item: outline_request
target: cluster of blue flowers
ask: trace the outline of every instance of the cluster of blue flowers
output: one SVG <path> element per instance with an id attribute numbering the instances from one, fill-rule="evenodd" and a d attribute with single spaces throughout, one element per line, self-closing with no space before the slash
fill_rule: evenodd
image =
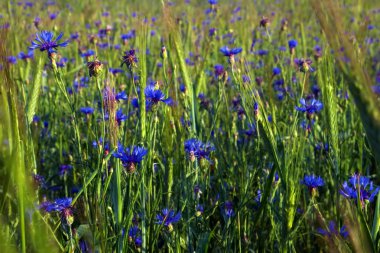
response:
<path id="1" fill-rule="evenodd" d="M 198 139 L 192 138 L 193 139 L 186 140 L 184 144 L 185 151 L 190 159 L 191 161 L 195 161 L 195 159 L 202 160 L 200 159 L 205 159 L 210 160 L 209 156 L 211 152 L 215 150 L 215 148 L 209 143 L 204 143 Z"/>

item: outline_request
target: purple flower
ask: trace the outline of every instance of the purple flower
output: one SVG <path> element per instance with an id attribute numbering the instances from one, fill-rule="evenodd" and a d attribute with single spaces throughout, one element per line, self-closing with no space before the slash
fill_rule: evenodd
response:
<path id="1" fill-rule="evenodd" d="M 40 51 L 48 51 L 48 53 L 52 53 L 56 52 L 56 48 L 61 47 L 65 47 L 68 45 L 68 41 L 66 41 L 59 43 L 64 33 L 60 33 L 56 39 L 54 39 L 54 33 L 49 31 L 43 31 L 39 34 L 37 33 L 34 41 L 32 41 L 32 46 L 28 48 L 31 50 L 38 49 L 40 49 Z"/>
<path id="2" fill-rule="evenodd" d="M 359 193 L 361 203 L 364 205 L 364 201 L 367 201 L 372 202 L 379 191 L 380 187 L 376 187 L 374 186 L 372 181 L 370 181 L 369 177 L 363 176 L 358 175 L 360 174 L 354 174 L 349 180 L 344 182 L 340 191 L 340 194 L 349 199 L 358 199 L 358 195 Z"/>
<path id="3" fill-rule="evenodd" d="M 148 151 L 148 150 L 143 147 L 137 146 L 130 147 L 124 148 L 120 143 L 116 152 L 116 153 L 113 154 L 113 156 L 120 159 L 123 165 L 127 170 L 129 173 L 133 173 L 136 169 L 136 165 L 140 164 L 145 156 L 147 155 Z"/>
<path id="4" fill-rule="evenodd" d="M 214 73 L 216 78 L 218 78 L 222 76 L 223 76 L 224 72 L 225 72 L 224 67 L 223 65 L 217 64 L 214 67 Z"/>
<path id="5" fill-rule="evenodd" d="M 172 210 L 170 210 L 166 208 L 161 211 L 161 214 L 157 214 L 156 217 L 156 224 L 158 224 L 166 226 L 169 232 L 173 231 L 173 224 L 177 223 L 180 221 L 181 217 L 181 212 L 177 212 L 179 213 L 175 214 L 176 213 Z"/>
<path id="6" fill-rule="evenodd" d="M 17 62 L 17 57 L 13 56 L 9 56 L 8 58 L 7 56 L 7 62 L 10 64 L 16 64 Z"/>
<path id="7" fill-rule="evenodd" d="M 136 66 L 136 64 L 138 61 L 138 59 L 135 54 L 135 50 L 133 49 L 126 51 L 124 56 L 122 58 L 122 62 L 121 66 L 123 66 L 124 64 L 129 68 L 127 69 L 131 69 Z"/>

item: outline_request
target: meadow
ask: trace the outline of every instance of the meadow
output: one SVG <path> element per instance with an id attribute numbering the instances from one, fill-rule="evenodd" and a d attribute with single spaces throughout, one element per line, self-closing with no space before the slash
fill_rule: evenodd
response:
<path id="1" fill-rule="evenodd" d="M 294 1 L 206 0 L 140 1 L 84 0 L 2 0 L 0 7 L 0 252 L 342 252 L 380 252 L 380 52 L 380 4 L 374 0 L 302 0 Z"/>

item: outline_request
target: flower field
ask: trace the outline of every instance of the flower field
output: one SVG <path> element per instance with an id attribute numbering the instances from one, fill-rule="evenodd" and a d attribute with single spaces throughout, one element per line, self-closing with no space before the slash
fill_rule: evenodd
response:
<path id="1" fill-rule="evenodd" d="M 380 35 L 380 5 L 377 1 L 327 0 L 272 1 L 180 0 L 167 1 L 59 0 L 3 0 L 0 4 L 0 252 L 324 252 L 380 252 Z"/>

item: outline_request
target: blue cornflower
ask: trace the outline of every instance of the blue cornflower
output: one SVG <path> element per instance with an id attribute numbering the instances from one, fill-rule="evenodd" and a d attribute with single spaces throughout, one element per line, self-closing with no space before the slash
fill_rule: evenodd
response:
<path id="1" fill-rule="evenodd" d="M 209 4 L 214 5 L 215 5 L 219 2 L 216 0 L 208 0 Z"/>
<path id="2" fill-rule="evenodd" d="M 290 50 L 295 49 L 293 48 L 297 47 L 298 43 L 297 40 L 291 39 L 293 40 L 289 40 L 288 43 L 288 45 Z"/>
<path id="3" fill-rule="evenodd" d="M 209 156 L 210 152 L 215 150 L 215 148 L 209 143 L 204 143 L 199 140 L 192 138 L 193 139 L 186 140 L 184 144 L 185 151 L 188 155 L 191 161 L 195 161 L 196 157 L 199 161 L 200 160 L 204 158 L 208 160 L 209 160 Z"/>
<path id="4" fill-rule="evenodd" d="M 260 49 L 256 52 L 254 53 L 257 54 L 260 56 L 268 55 L 269 51 L 264 49 Z"/>
<path id="5" fill-rule="evenodd" d="M 117 93 L 115 97 L 116 100 L 118 101 L 123 100 L 127 100 L 128 96 L 127 98 L 126 91 L 122 91 L 118 93 Z"/>
<path id="6" fill-rule="evenodd" d="M 121 108 L 117 110 L 116 113 L 116 120 L 119 125 L 122 124 L 120 123 L 128 119 L 128 116 L 124 115 L 122 110 Z"/>
<path id="7" fill-rule="evenodd" d="M 37 33 L 34 41 L 32 41 L 32 46 L 28 48 L 31 50 L 38 49 L 40 49 L 40 51 L 48 51 L 49 54 L 54 53 L 56 52 L 56 48 L 61 47 L 65 47 L 68 45 L 68 41 L 66 41 L 59 43 L 64 33 L 60 33 L 56 39 L 54 39 L 54 33 L 49 31 L 43 31 L 39 34 Z"/>
<path id="8" fill-rule="evenodd" d="M 219 78 L 223 76 L 225 72 L 224 66 L 219 64 L 216 64 L 214 67 L 214 73 L 216 78 Z"/>
<path id="9" fill-rule="evenodd" d="M 148 150 L 143 147 L 137 146 L 130 147 L 124 148 L 120 143 L 116 152 L 116 153 L 113 154 L 113 156 L 120 159 L 124 167 L 126 168 L 127 172 L 132 173 L 136 170 L 136 165 L 140 164 L 144 157 L 145 156 L 147 155 L 148 151 Z"/>
<path id="10" fill-rule="evenodd" d="M 220 49 L 220 53 L 221 51 L 224 55 L 225 56 L 231 57 L 232 56 L 240 53 L 241 51 L 242 53 L 242 48 L 234 48 L 230 49 L 226 46 L 225 46 L 221 48 Z"/>
<path id="11" fill-rule="evenodd" d="M 166 226 L 169 232 L 173 231 L 173 224 L 174 224 L 180 221 L 181 217 L 181 212 L 178 212 L 176 215 L 175 212 L 172 210 L 170 210 L 166 208 L 161 211 L 162 214 L 157 214 L 156 217 L 156 224 L 158 224 Z"/>
<path id="12" fill-rule="evenodd" d="M 81 53 L 81 57 L 84 57 L 89 58 L 91 56 L 95 55 L 95 51 L 90 49 L 86 51 Z"/>
<path id="13" fill-rule="evenodd" d="M 165 100 L 165 95 L 161 90 L 157 89 L 152 85 L 148 85 L 145 89 L 145 93 L 147 105 L 147 110 L 149 110 L 153 107 L 152 106 L 156 105 L 160 102 L 164 102 L 164 103 L 169 105 L 172 103 L 172 99 L 170 98 L 166 98 Z"/>
<path id="14" fill-rule="evenodd" d="M 273 76 L 279 75 L 281 73 L 281 69 L 278 67 L 274 67 L 272 71 Z"/>
<path id="15" fill-rule="evenodd" d="M 21 52 L 18 54 L 18 58 L 22 60 L 26 60 L 31 59 L 34 57 L 34 51 L 30 50 L 29 49 L 28 53 Z"/>
<path id="16" fill-rule="evenodd" d="M 85 114 L 87 115 L 92 114 L 93 114 L 94 110 L 94 108 L 88 107 L 84 107 L 80 108 L 80 111 Z"/>
<path id="17" fill-rule="evenodd" d="M 109 68 L 109 72 L 113 74 L 114 75 L 118 74 L 119 73 L 123 73 L 124 71 L 124 70 L 117 68 Z"/>
<path id="18" fill-rule="evenodd" d="M 347 238 L 348 237 L 348 233 L 346 230 L 346 226 L 342 226 L 340 230 L 339 231 L 336 229 L 336 225 L 334 221 L 330 221 L 328 227 L 328 229 L 324 230 L 326 229 L 318 228 L 317 231 L 318 233 L 324 236 L 328 236 L 330 238 L 334 236 L 338 236 L 339 235 L 343 237 L 343 238 Z"/>
<path id="19" fill-rule="evenodd" d="M 72 224 L 74 220 L 73 216 L 72 203 L 72 198 L 59 198 L 61 199 L 56 199 L 54 202 L 46 201 L 40 204 L 39 208 L 44 210 L 44 211 L 49 213 L 54 212 L 59 212 L 62 220 L 64 220 L 70 225 Z"/>
<path id="20" fill-rule="evenodd" d="M 306 186 L 311 190 L 316 189 L 316 188 L 324 186 L 324 181 L 320 176 L 310 175 L 305 175 L 303 180 L 300 181 L 300 183 L 305 185 Z"/>
<path id="21" fill-rule="evenodd" d="M 142 244 L 142 242 L 141 229 L 137 226 L 135 225 L 129 229 L 128 234 L 128 239 L 130 243 L 133 243 L 136 248 L 140 248 Z"/>
<path id="22" fill-rule="evenodd" d="M 10 64 L 16 64 L 17 62 L 17 57 L 13 56 L 9 56 L 8 58 L 7 56 L 7 62 Z"/>
<path id="23" fill-rule="evenodd" d="M 224 211 L 225 215 L 229 218 L 233 216 L 234 215 L 233 204 L 231 201 L 226 201 L 224 205 Z"/>
<path id="24" fill-rule="evenodd" d="M 340 191 L 340 194 L 344 196 L 346 198 L 353 199 L 357 199 L 358 197 L 358 192 L 360 195 L 360 200 L 362 204 L 363 205 L 364 205 L 364 201 L 367 201 L 372 202 L 379 191 L 380 187 L 376 187 L 374 186 L 372 181 L 370 181 L 369 177 L 363 176 L 358 175 L 360 174 L 354 174 L 349 180 L 344 182 Z"/>
<path id="25" fill-rule="evenodd" d="M 323 109 L 323 103 L 313 98 L 311 99 L 306 100 L 303 98 L 301 98 L 300 101 L 301 107 L 295 106 L 296 110 L 302 112 L 306 112 L 309 118 L 312 114 L 319 112 Z"/>
<path id="26" fill-rule="evenodd" d="M 62 176 L 70 170 L 74 168 L 73 167 L 72 165 L 60 165 L 59 168 L 59 173 L 57 173 L 61 176 Z"/>

